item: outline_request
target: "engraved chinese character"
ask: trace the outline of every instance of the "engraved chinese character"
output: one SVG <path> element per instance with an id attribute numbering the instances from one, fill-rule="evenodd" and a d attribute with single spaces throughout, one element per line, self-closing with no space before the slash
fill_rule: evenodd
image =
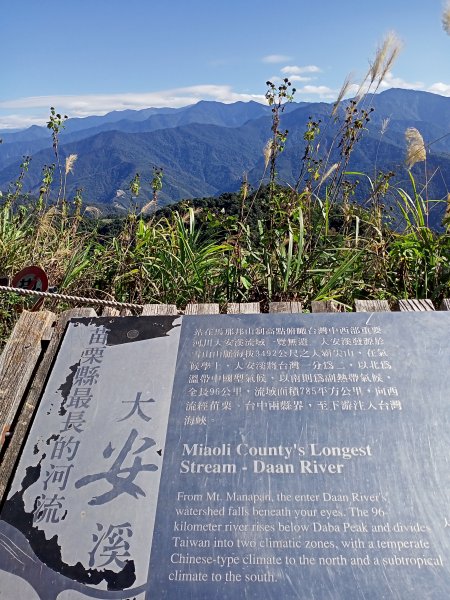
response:
<path id="1" fill-rule="evenodd" d="M 101 363 L 103 358 L 104 348 L 88 348 L 83 351 L 81 355 L 82 360 L 80 361 L 84 364 L 92 364 L 97 363 L 97 364 Z"/>
<path id="2" fill-rule="evenodd" d="M 71 407 L 79 409 L 80 408 L 89 408 L 89 404 L 92 400 L 91 387 L 76 387 L 73 394 L 69 398 L 67 405 L 68 408 Z"/>
<path id="3" fill-rule="evenodd" d="M 98 327 L 95 333 L 92 333 L 90 338 L 89 345 L 97 344 L 106 345 L 107 341 L 108 330 L 106 330 L 103 326 L 99 326 L 101 327 Z"/>
<path id="4" fill-rule="evenodd" d="M 46 479 L 44 479 L 44 490 L 47 490 L 49 484 L 61 484 L 59 488 L 60 491 L 63 491 L 66 487 L 70 471 L 73 467 L 73 464 L 64 466 L 60 465 L 56 466 L 50 463 L 50 470 L 46 471 Z"/>
<path id="5" fill-rule="evenodd" d="M 126 522 L 119 525 L 109 525 L 108 529 L 104 532 L 104 525 L 97 523 L 97 532 L 92 535 L 93 541 L 96 542 L 94 547 L 89 553 L 89 567 L 93 567 L 96 565 L 99 569 L 114 562 L 122 569 L 125 567 L 126 561 L 122 560 L 130 557 L 129 549 L 130 545 L 126 538 L 130 538 L 133 534 L 130 523 Z M 96 554 L 106 560 L 100 564 L 96 564 Z"/>
<path id="6" fill-rule="evenodd" d="M 116 498 L 121 494 L 126 493 L 137 499 L 140 496 L 146 496 L 145 492 L 134 482 L 137 475 L 143 471 L 155 471 L 159 469 L 156 464 L 142 464 L 142 458 L 135 455 L 133 463 L 130 467 L 124 467 L 122 466 L 128 455 L 131 451 L 139 433 L 133 428 L 128 438 L 111 467 L 109 470 L 83 477 L 74 483 L 77 489 L 93 482 L 105 479 L 111 486 L 110 490 L 99 496 L 94 496 L 89 502 L 90 505 L 97 505 L 104 504 Z M 143 443 L 138 449 L 133 452 L 133 455 L 140 454 L 149 448 L 155 445 L 155 440 L 144 436 Z M 103 453 L 104 458 L 110 458 L 114 451 L 110 443 Z"/>
<path id="7" fill-rule="evenodd" d="M 135 413 L 142 419 L 147 422 L 152 418 L 145 414 L 141 408 L 141 404 L 146 403 L 153 403 L 156 401 L 151 398 L 147 400 L 141 400 L 142 392 L 137 392 L 135 400 L 131 401 L 122 401 L 122 403 L 132 403 L 133 405 L 129 413 L 123 418 L 118 420 L 118 422 L 124 421 L 131 417 Z"/>
<path id="8" fill-rule="evenodd" d="M 57 440 L 54 444 L 51 456 L 51 459 L 61 459 L 66 450 L 66 460 L 72 461 L 76 455 L 80 442 L 79 440 L 74 441 L 74 437 L 72 436 L 66 441 L 64 436 Z"/>
<path id="9" fill-rule="evenodd" d="M 76 372 L 74 380 L 74 385 L 89 385 L 91 386 L 96 384 L 99 376 L 99 366 L 92 367 L 84 366 L 79 366 Z"/>
<path id="10" fill-rule="evenodd" d="M 60 512 L 62 508 L 62 502 L 66 497 L 59 497 L 55 493 L 52 498 L 47 498 L 45 494 L 44 494 L 37 499 L 37 505 L 33 513 L 33 522 L 38 523 L 44 521 L 48 523 L 58 523 L 65 518 L 67 511 L 65 511 L 61 516 Z"/>
<path id="11" fill-rule="evenodd" d="M 80 433 L 83 431 L 82 427 L 86 422 L 83 417 L 84 417 L 85 411 L 80 411 L 78 412 L 68 412 L 67 417 L 64 424 L 64 428 L 60 430 L 60 433 L 63 433 L 67 431 L 72 430 Z"/>

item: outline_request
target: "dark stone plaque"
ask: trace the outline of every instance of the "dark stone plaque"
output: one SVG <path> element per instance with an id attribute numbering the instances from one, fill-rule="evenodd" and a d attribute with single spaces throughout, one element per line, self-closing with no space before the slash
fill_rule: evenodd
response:
<path id="1" fill-rule="evenodd" d="M 415 598 L 441 600 L 450 596 L 449 535 L 450 531 L 448 426 L 450 377 L 450 313 L 394 314 L 360 314 L 204 316 L 177 318 L 161 317 L 81 320 L 69 326 L 2 513 L 0 524 L 0 598 L 57 600 L 90 598 L 183 599 L 315 599 L 319 600 Z"/>

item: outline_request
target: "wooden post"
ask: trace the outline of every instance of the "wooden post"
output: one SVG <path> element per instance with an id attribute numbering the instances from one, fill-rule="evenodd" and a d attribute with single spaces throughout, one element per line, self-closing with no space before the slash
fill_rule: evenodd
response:
<path id="1" fill-rule="evenodd" d="M 387 300 L 355 300 L 355 308 L 356 312 L 389 312 L 390 310 L 389 304 Z"/>
<path id="2" fill-rule="evenodd" d="M 343 307 L 333 300 L 327 301 L 312 301 L 311 306 L 312 313 L 328 313 L 343 312 Z"/>
<path id="3" fill-rule="evenodd" d="M 269 313 L 302 313 L 302 306 L 300 302 L 294 302 L 269 302 Z"/>
<path id="4" fill-rule="evenodd" d="M 24 311 L 17 322 L 0 358 L 0 451 L 4 444 L 7 433 L 12 426 L 21 403 L 22 399 L 42 352 L 42 339 L 55 319 L 54 313 L 47 311 L 33 313 L 33 312 Z"/>
<path id="5" fill-rule="evenodd" d="M 162 304 L 146 304 L 143 308 L 141 316 L 174 316 L 178 315 L 178 311 L 176 305 Z"/>
<path id="6" fill-rule="evenodd" d="M 443 299 L 442 304 L 441 302 L 440 310 L 449 311 L 450 311 L 450 299 Z"/>
<path id="7" fill-rule="evenodd" d="M 185 315 L 204 315 L 219 314 L 219 304 L 211 303 L 205 303 L 201 304 L 188 304 L 185 309 Z"/>
<path id="8" fill-rule="evenodd" d="M 398 306 L 400 311 L 411 311 L 415 312 L 430 311 L 435 311 L 432 301 L 428 299 L 423 299 L 419 300 L 415 299 L 409 300 L 398 300 Z"/>
<path id="9" fill-rule="evenodd" d="M 117 309 L 112 307 L 106 306 L 108 307 L 104 307 L 101 314 L 102 317 L 115 317 L 120 316 L 120 311 Z"/>
<path id="10" fill-rule="evenodd" d="M 24 401 L 10 439 L 5 451 L 0 467 L 0 503 L 7 488 L 8 482 L 14 471 L 16 462 L 30 426 L 34 413 L 39 401 L 52 364 L 57 352 L 68 322 L 71 318 L 80 317 L 95 317 L 96 313 L 94 309 L 90 308 L 74 308 L 66 311 L 60 315 L 55 327 L 49 344 L 40 363 Z M 31 313 L 36 316 L 43 313 Z"/>
<path id="11" fill-rule="evenodd" d="M 252 303 L 229 303 L 227 306 L 227 314 L 256 314 L 260 313 L 260 305 L 257 301 Z"/>

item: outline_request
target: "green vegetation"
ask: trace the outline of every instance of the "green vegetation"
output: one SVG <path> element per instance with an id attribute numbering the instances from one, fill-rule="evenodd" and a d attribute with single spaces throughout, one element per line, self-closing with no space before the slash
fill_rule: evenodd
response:
<path id="1" fill-rule="evenodd" d="M 295 92 L 286 79 L 278 87 L 269 81 L 266 96 L 273 111 L 271 137 L 264 150 L 265 168 L 259 188 L 251 191 L 244 176 L 240 193 L 182 203 L 157 211 L 158 195 L 164 183 L 162 170 L 154 168 L 151 180 L 152 197 L 138 204 L 142 177 L 137 173 L 121 201 L 127 203 L 128 213 L 123 219 L 102 217 L 97 209 L 84 206 L 80 190 L 70 202 L 65 196 L 66 182 L 77 158 L 73 154 L 66 159 L 65 170 L 58 161 L 58 135 L 65 121 L 53 111 L 49 122 L 60 185 L 52 202 L 50 195 L 55 166 L 45 167 L 38 200 L 24 199 L 21 186 L 30 160 L 25 158 L 18 177 L 4 196 L 0 208 L 0 275 L 11 276 L 26 265 L 36 264 L 45 269 L 53 286 L 63 293 L 138 303 L 172 303 L 183 309 L 188 302 L 226 302 L 300 300 L 306 310 L 313 300 L 334 299 L 350 310 L 355 299 L 431 298 L 435 303 L 450 295 L 450 238 L 449 219 L 444 220 L 442 232 L 430 230 L 427 219 L 434 202 L 428 198 L 426 183 L 420 190 L 412 171 L 416 163 L 427 157 L 420 145 L 414 145 L 408 157 L 410 179 L 409 190 L 390 186 L 392 173 L 378 172 L 374 178 L 347 170 L 350 155 L 361 139 L 371 114 L 370 98 L 399 50 L 390 37 L 380 50 L 356 99 L 343 103 L 344 88 L 331 118 L 339 127 L 331 148 L 321 154 L 320 135 L 328 125 L 310 120 L 304 135 L 305 146 L 296 186 L 283 187 L 278 184 L 277 161 L 289 132 L 280 130 L 280 114 Z M 0 315 L 0 336 L 4 338 L 16 317 L 16 311 L 31 302 L 10 294 L 2 296 Z M 339 161 L 329 165 L 333 147 L 339 148 Z M 51 310 L 65 309 L 65 305 L 46 301 Z M 397 210 L 387 213 L 384 204 L 395 205 Z"/>

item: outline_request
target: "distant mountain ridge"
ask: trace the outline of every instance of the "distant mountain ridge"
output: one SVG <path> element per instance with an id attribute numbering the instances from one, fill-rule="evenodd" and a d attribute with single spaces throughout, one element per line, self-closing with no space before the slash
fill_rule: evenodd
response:
<path id="1" fill-rule="evenodd" d="M 163 188 L 160 198 L 161 206 L 185 198 L 216 195 L 239 188 L 244 171 L 252 184 L 257 184 L 264 171 L 263 147 L 270 136 L 271 108 L 255 102 L 226 104 L 203 101 L 193 105 L 177 109 L 172 108 L 117 111 L 101 117 L 95 116 L 82 119 L 68 119 L 60 137 L 60 153 L 62 158 L 71 154 L 79 155 L 73 173 L 68 176 L 67 185 L 69 198 L 76 188 L 82 187 L 86 202 L 112 205 L 119 190 L 127 190 L 129 182 L 137 171 L 142 175 L 143 195 L 150 194 L 151 169 L 153 165 L 164 168 Z M 429 192 L 443 198 L 450 187 L 450 98 L 413 90 L 391 89 L 365 99 L 365 104 L 374 108 L 369 125 L 351 160 L 351 168 L 375 176 L 374 168 L 397 171 L 397 182 L 407 181 L 407 174 L 404 167 L 405 149 L 404 133 L 407 127 L 416 127 L 422 134 L 427 145 L 432 142 L 427 166 L 438 171 L 430 185 Z M 34 126 L 20 132 L 0 134 L 4 141 L 0 146 L 0 189 L 6 190 L 9 182 L 16 178 L 22 154 L 31 154 L 33 158 L 23 188 L 35 193 L 39 189 L 42 166 L 54 162 L 50 132 L 44 127 Z M 281 155 L 278 170 L 281 183 L 292 184 L 298 176 L 304 146 L 303 135 L 309 117 L 322 120 L 322 146 L 324 150 L 330 147 L 336 129 L 330 124 L 331 103 L 293 103 L 287 105 L 282 118 L 282 127 L 290 130 L 285 152 Z M 383 121 L 389 120 L 385 133 L 381 133 Z M 335 149 L 330 155 L 330 163 L 334 158 Z"/>

